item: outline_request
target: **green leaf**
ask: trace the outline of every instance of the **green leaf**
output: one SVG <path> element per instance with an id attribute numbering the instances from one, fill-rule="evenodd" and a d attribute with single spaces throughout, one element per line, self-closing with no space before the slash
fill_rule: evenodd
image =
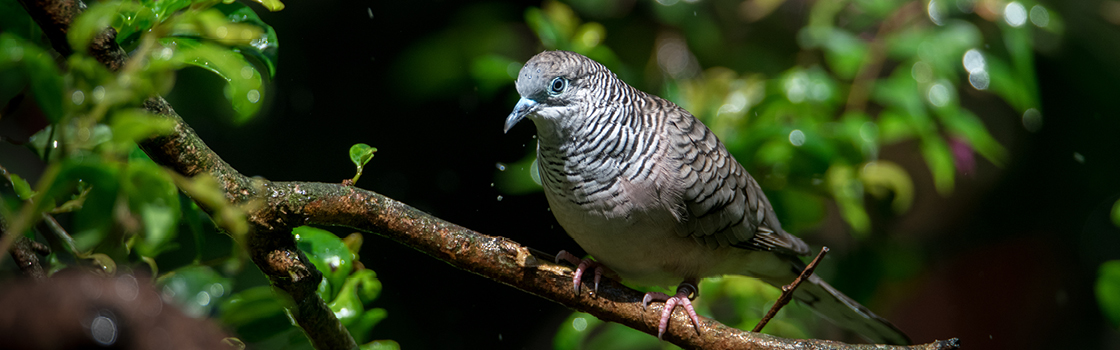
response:
<path id="1" fill-rule="evenodd" d="M 74 197 L 80 198 L 80 208 L 70 208 L 74 213 L 70 231 L 79 251 L 87 251 L 103 243 L 113 224 L 113 209 L 118 198 L 119 178 L 119 170 L 116 164 L 103 162 L 94 156 L 70 158 L 62 161 L 53 182 L 43 192 L 44 196 L 39 202 L 68 202 L 65 200 Z M 78 194 L 87 189 L 89 194 Z"/>
<path id="2" fill-rule="evenodd" d="M 391 340 L 376 340 L 359 346 L 359 350 L 400 350 L 401 348 L 399 344 L 395 341 Z"/>
<path id="3" fill-rule="evenodd" d="M 371 304 L 379 295 L 382 289 L 382 283 L 376 278 L 376 274 L 373 270 L 365 269 L 361 269 L 353 273 L 347 280 L 344 289 L 352 285 L 363 304 L 367 306 Z"/>
<path id="4" fill-rule="evenodd" d="M 321 296 L 325 300 L 334 300 L 334 296 L 338 293 L 353 269 L 353 255 L 344 243 L 334 234 L 328 231 L 308 226 L 301 226 L 292 230 L 298 246 L 307 256 L 330 284 L 330 294 Z"/>
<path id="5" fill-rule="evenodd" d="M 937 190 L 941 195 L 946 196 L 950 194 L 954 188 L 955 166 L 952 153 L 947 144 L 944 140 L 938 137 L 930 137 L 922 139 L 921 146 L 921 152 L 933 176 L 935 186 Z"/>
<path id="6" fill-rule="evenodd" d="M 0 1 L 0 33 L 13 34 L 17 37 L 31 39 L 43 37 L 43 34 L 40 28 L 31 18 L 23 7 L 18 1 Z M 41 41 L 40 44 L 50 44 Z"/>
<path id="7" fill-rule="evenodd" d="M 153 257 L 162 252 L 177 247 L 174 243 L 181 214 L 178 191 L 169 175 L 159 166 L 150 162 L 129 162 L 122 188 L 129 198 L 129 206 L 132 211 L 139 214 L 144 229 L 136 247 L 140 256 Z"/>
<path id="8" fill-rule="evenodd" d="M 841 215 L 859 237 L 865 237 L 870 229 L 870 218 L 863 205 L 863 199 L 864 191 L 862 183 L 855 175 L 855 170 L 849 165 L 836 163 L 831 165 L 826 172 L 826 181 L 833 196 L 840 210 Z"/>
<path id="9" fill-rule="evenodd" d="M 111 24 L 113 28 L 117 31 L 117 35 L 116 39 L 118 43 L 123 43 L 135 40 L 140 34 L 148 31 L 157 24 L 161 22 L 161 18 L 157 14 L 153 8 L 141 5 L 136 7 L 122 8 L 119 14 Z M 163 3 L 165 1 L 159 1 L 155 4 Z"/>
<path id="10" fill-rule="evenodd" d="M 1116 226 L 1120 226 L 1120 200 L 1118 200 L 1114 205 L 1111 212 L 1111 217 L 1112 221 Z"/>
<path id="11" fill-rule="evenodd" d="M 225 14 L 228 21 L 232 23 L 254 25 L 261 29 L 260 34 L 249 41 L 248 45 L 239 45 L 236 50 L 261 62 L 268 68 L 270 78 L 275 77 L 279 50 L 279 43 L 277 35 L 273 27 L 264 22 L 251 8 L 240 3 L 235 2 L 230 4 L 221 4 L 214 7 Z M 279 8 L 284 8 L 282 3 Z"/>
<path id="12" fill-rule="evenodd" d="M 822 44 L 825 50 L 825 59 L 831 69 L 835 72 L 837 76 L 843 79 L 853 79 L 865 60 L 868 53 L 868 45 L 862 40 L 851 33 L 838 28 L 833 28 L 825 41 Z"/>
<path id="13" fill-rule="evenodd" d="M 260 4 L 270 11 L 274 12 L 279 11 L 285 8 L 285 5 L 281 1 L 277 0 L 250 0 L 256 2 Z"/>
<path id="14" fill-rule="evenodd" d="M 912 124 L 910 118 L 894 109 L 887 109 L 880 113 L 878 123 L 879 134 L 882 144 L 890 144 L 913 138 L 917 136 L 916 128 Z"/>
<path id="15" fill-rule="evenodd" d="M 885 198 L 888 191 L 894 194 L 891 205 L 894 212 L 900 214 L 908 210 L 913 201 L 914 193 L 912 181 L 907 172 L 901 166 L 889 161 L 880 160 L 864 164 L 860 169 L 859 176 L 864 185 L 864 189 L 869 193 L 879 198 Z"/>
<path id="16" fill-rule="evenodd" d="M 887 107 L 891 107 L 899 113 L 908 117 L 906 123 L 919 135 L 929 135 L 936 131 L 936 125 L 931 119 L 926 109 L 922 92 L 918 87 L 911 75 L 909 66 L 896 69 L 889 78 L 876 81 L 871 95 L 872 100 Z"/>
<path id="17" fill-rule="evenodd" d="M 101 253 L 94 253 L 85 258 L 92 262 L 92 264 L 106 274 L 111 275 L 115 274 L 116 268 L 117 268 L 116 263 L 112 258 L 105 254 Z"/>
<path id="18" fill-rule="evenodd" d="M 164 38 L 160 42 L 174 50 L 173 60 L 184 64 L 193 65 L 210 71 L 218 75 L 228 82 L 226 96 L 239 116 L 236 122 L 243 122 L 254 116 L 261 106 L 264 98 L 264 88 L 261 75 L 255 67 L 247 62 L 243 55 L 230 49 L 188 38 Z"/>
<path id="19" fill-rule="evenodd" d="M 360 169 L 366 165 L 373 157 L 377 149 L 361 142 L 352 146 L 349 151 L 350 158 L 355 165 Z"/>
<path id="20" fill-rule="evenodd" d="M 257 286 L 232 295 L 219 306 L 220 316 L 223 325 L 230 328 L 245 341 L 251 343 L 259 342 L 285 332 L 294 327 L 283 309 L 291 303 L 284 296 L 274 292 L 271 286 Z"/>
<path id="21" fill-rule="evenodd" d="M 31 187 L 31 186 L 26 180 L 15 174 L 10 174 L 12 184 L 14 191 L 18 197 L 22 200 L 26 201 L 33 197 L 36 193 Z"/>
<path id="22" fill-rule="evenodd" d="M 112 132 L 112 142 L 109 147 L 109 151 L 123 154 L 135 150 L 135 142 L 158 136 L 165 135 L 173 132 L 176 125 L 175 121 L 168 118 L 146 112 L 140 109 L 126 109 L 115 111 L 110 120 L 110 128 Z"/>
<path id="23" fill-rule="evenodd" d="M 967 140 L 970 146 L 977 152 L 996 165 L 1001 166 L 1007 161 L 1007 151 L 991 135 L 977 116 L 966 110 L 961 108 L 954 109 L 947 109 L 943 112 L 939 111 L 940 120 L 945 126 L 948 131 Z"/>
<path id="24" fill-rule="evenodd" d="M 370 291 L 364 286 L 375 285 L 376 292 L 380 292 L 380 282 L 376 280 L 371 270 L 362 270 L 350 276 L 342 287 L 334 301 L 328 305 L 342 324 L 346 326 L 354 337 L 356 342 L 364 342 L 370 331 L 375 325 L 387 316 L 387 312 L 381 308 L 364 310 L 365 299 L 361 294 Z"/>
<path id="25" fill-rule="evenodd" d="M 8 100 L 20 92 L 25 84 L 29 84 L 32 94 L 40 108 L 51 122 L 56 122 L 62 118 L 63 110 L 64 83 L 62 75 L 50 53 L 31 43 L 10 33 L 0 33 L 0 72 L 4 72 L 2 86 L 0 86 L 0 104 L 7 104 Z"/>
<path id="26" fill-rule="evenodd" d="M 228 297 L 232 288 L 232 282 L 227 278 L 220 275 L 211 268 L 206 266 L 191 265 L 173 271 L 159 278 L 156 283 L 164 289 L 163 295 L 170 298 L 186 314 L 193 317 L 208 317 L 214 307 L 223 303 L 224 298 Z"/>
<path id="27" fill-rule="evenodd" d="M 191 178 L 187 178 L 179 176 L 173 176 L 177 187 L 213 213 L 211 217 L 215 224 L 230 233 L 236 241 L 248 233 L 249 228 L 245 212 L 238 207 L 231 204 L 226 198 L 222 187 L 213 176 L 204 173 Z"/>
<path id="28" fill-rule="evenodd" d="M 802 190 L 795 187 L 790 187 L 774 193 L 770 198 L 772 204 L 776 209 L 786 232 L 803 232 L 819 224 L 826 214 L 826 207 L 823 197 L 816 193 Z"/>
<path id="29" fill-rule="evenodd" d="M 195 0 L 145 0 L 143 4 L 149 5 L 151 10 L 154 14 L 157 21 L 161 23 L 165 21 L 177 12 L 190 6 L 196 2 Z"/>
<path id="30" fill-rule="evenodd" d="M 362 174 L 364 167 L 373 157 L 377 149 L 361 142 L 352 146 L 349 151 L 350 160 L 356 165 L 356 175 L 351 179 L 351 183 L 356 183 Z"/>
<path id="31" fill-rule="evenodd" d="M 343 242 L 352 253 L 357 257 L 364 239 L 362 234 L 356 232 L 350 234 L 343 238 Z"/>
<path id="32" fill-rule="evenodd" d="M 1102 312 L 1114 328 L 1120 327 L 1120 260 L 1112 260 L 1104 263 L 1099 267 L 1098 276 L 1095 287 L 1095 292 L 1097 300 Z"/>
<path id="33" fill-rule="evenodd" d="M 94 4 L 82 12 L 72 23 L 67 32 L 67 39 L 72 49 L 77 52 L 84 52 L 94 37 L 111 26 L 120 16 L 123 13 L 136 13 L 141 9 L 139 4 L 134 2 L 108 1 Z"/>

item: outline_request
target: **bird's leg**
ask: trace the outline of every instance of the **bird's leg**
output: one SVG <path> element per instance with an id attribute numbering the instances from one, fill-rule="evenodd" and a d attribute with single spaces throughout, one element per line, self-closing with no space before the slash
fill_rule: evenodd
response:
<path id="1" fill-rule="evenodd" d="M 678 305 L 682 306 L 693 322 L 696 330 L 699 334 L 699 319 L 690 300 L 698 297 L 698 281 L 695 279 L 690 279 L 683 282 L 678 286 L 677 293 L 673 296 L 658 292 L 650 292 L 645 294 L 642 304 L 644 309 L 651 301 L 665 301 L 665 306 L 661 315 L 658 330 L 658 339 L 661 339 L 666 330 L 673 311 Z"/>
<path id="2" fill-rule="evenodd" d="M 584 273 L 589 269 L 594 271 L 594 292 L 598 293 L 598 287 L 604 273 L 605 272 L 611 275 L 615 274 L 610 269 L 598 262 L 588 259 L 581 259 L 562 249 L 556 256 L 556 264 L 563 260 L 567 261 L 576 267 L 573 280 L 575 294 L 579 294 L 582 280 Z"/>

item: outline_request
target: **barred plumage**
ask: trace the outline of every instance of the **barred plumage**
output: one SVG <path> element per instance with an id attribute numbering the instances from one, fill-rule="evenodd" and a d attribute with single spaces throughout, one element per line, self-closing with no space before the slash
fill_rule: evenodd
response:
<path id="1" fill-rule="evenodd" d="M 808 245 L 783 230 L 772 207 L 759 186 L 706 126 L 684 109 L 668 101 L 626 85 L 603 65 L 577 53 L 550 50 L 534 57 L 521 69 L 516 86 L 522 97 L 504 125 L 507 131 L 522 118 L 532 118 L 538 130 L 538 165 L 546 196 L 556 219 L 589 254 L 624 280 L 647 285 L 693 284 L 700 278 L 730 274 L 754 276 L 778 287 L 791 282 L 804 266 L 796 256 L 809 254 Z M 880 342 L 905 343 L 909 341 L 901 331 L 814 276 L 793 295 L 839 324 Z M 655 298 L 677 299 L 690 310 L 689 290 L 682 287 L 676 296 Z M 671 308 L 662 315 L 662 328 L 668 318 Z"/>

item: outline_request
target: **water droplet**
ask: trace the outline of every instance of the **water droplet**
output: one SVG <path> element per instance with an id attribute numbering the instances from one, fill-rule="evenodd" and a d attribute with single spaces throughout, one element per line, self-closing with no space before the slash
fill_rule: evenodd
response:
<path id="1" fill-rule="evenodd" d="M 530 170 L 530 175 L 533 181 L 538 185 L 542 185 L 541 179 L 540 177 L 538 164 L 537 159 L 534 159 L 531 165 Z"/>
<path id="2" fill-rule="evenodd" d="M 91 97 L 92 97 L 94 103 L 98 103 L 103 100 L 105 96 L 106 90 L 103 86 L 100 85 L 95 87 L 92 91 Z"/>
<path id="3" fill-rule="evenodd" d="M 172 48 L 165 46 L 153 52 L 152 55 L 155 58 L 161 60 L 169 60 L 172 58 L 174 51 Z"/>
<path id="4" fill-rule="evenodd" d="M 1031 132 L 1037 132 L 1041 127 L 1043 122 L 1041 113 L 1035 108 L 1030 108 L 1023 113 L 1022 119 L 1022 123 L 1025 129 Z"/>
<path id="5" fill-rule="evenodd" d="M 195 299 L 195 303 L 200 306 L 205 306 L 209 305 L 211 300 L 210 295 L 210 294 L 205 291 L 201 291 L 196 294 Z"/>
<path id="6" fill-rule="evenodd" d="M 986 70 L 977 70 L 969 73 L 969 81 L 971 85 L 975 88 L 979 90 L 984 90 L 988 88 L 990 83 L 990 77 Z"/>
<path id="7" fill-rule="evenodd" d="M 502 195 L 498 195 L 497 197 L 497 201 L 501 201 L 503 200 L 503 196 Z"/>
<path id="8" fill-rule="evenodd" d="M 125 274 L 115 278 L 114 288 L 119 298 L 125 301 L 132 301 L 136 299 L 139 293 L 139 287 L 136 279 L 133 275 Z"/>
<path id="9" fill-rule="evenodd" d="M 84 93 L 80 90 L 76 90 L 72 93 L 71 98 L 73 104 L 77 105 L 81 105 L 84 101 L 85 97 Z"/>
<path id="10" fill-rule="evenodd" d="M 504 164 L 499 162 L 497 163 L 496 164 L 496 168 L 500 171 L 505 171 L 507 168 L 508 167 Z"/>
<path id="11" fill-rule="evenodd" d="M 804 144 L 806 137 L 802 131 L 798 129 L 794 129 L 789 135 L 789 140 L 792 145 L 799 147 Z"/>
<path id="12" fill-rule="evenodd" d="M 962 63 L 964 67 L 967 71 L 971 73 L 977 70 L 986 70 L 986 62 L 984 57 L 982 53 L 975 49 L 969 49 L 964 55 L 962 59 Z"/>
<path id="13" fill-rule="evenodd" d="M 225 38 L 228 34 L 228 30 L 229 29 L 224 26 L 218 26 L 215 30 L 215 36 L 220 39 Z"/>
<path id="14" fill-rule="evenodd" d="M 939 0 L 930 0 L 927 7 L 927 14 L 931 21 L 935 24 L 939 26 L 943 24 L 943 16 Z"/>
<path id="15" fill-rule="evenodd" d="M 912 78 L 916 81 L 920 83 L 925 83 L 931 81 L 933 75 L 932 68 L 929 64 L 924 61 L 918 61 L 913 65 L 911 70 Z"/>
<path id="16" fill-rule="evenodd" d="M 255 89 L 251 90 L 247 93 L 247 98 L 250 103 L 257 103 L 260 99 L 260 93 L 258 90 Z"/>
<path id="17" fill-rule="evenodd" d="M 111 318 L 104 316 L 97 316 L 90 324 L 89 328 L 91 337 L 98 343 L 105 346 L 112 345 L 114 344 L 118 334 L 116 324 Z"/>
<path id="18" fill-rule="evenodd" d="M 252 66 L 247 65 L 242 67 L 240 71 L 241 77 L 244 79 L 251 79 L 254 75 L 254 70 Z"/>
<path id="19" fill-rule="evenodd" d="M 1036 5 L 1031 8 L 1029 16 L 1032 23 L 1039 27 L 1047 27 L 1049 23 L 1050 18 L 1048 10 L 1041 5 Z"/>
<path id="20" fill-rule="evenodd" d="M 809 83 L 808 75 L 804 72 L 800 71 L 791 75 L 785 82 L 784 86 L 787 97 L 788 100 L 794 103 L 800 103 L 805 99 Z"/>
<path id="21" fill-rule="evenodd" d="M 214 283 L 216 284 L 212 284 L 209 292 L 215 296 L 220 297 L 224 295 L 225 295 L 225 286 L 224 286 L 220 283 Z"/>
<path id="22" fill-rule="evenodd" d="M 580 332 L 584 331 L 587 327 L 587 321 L 585 318 L 581 317 L 577 317 L 573 319 L 572 325 L 575 330 Z"/>
<path id="23" fill-rule="evenodd" d="M 1027 19 L 1027 12 L 1024 6 L 1018 2 L 1011 2 L 1006 5 L 1004 9 L 1004 20 L 1010 25 L 1014 27 L 1018 27 L 1024 24 Z"/>
<path id="24" fill-rule="evenodd" d="M 949 102 L 950 98 L 949 90 L 947 86 L 943 83 L 939 82 L 930 87 L 928 93 L 927 98 L 932 105 L 939 107 L 943 107 Z"/>

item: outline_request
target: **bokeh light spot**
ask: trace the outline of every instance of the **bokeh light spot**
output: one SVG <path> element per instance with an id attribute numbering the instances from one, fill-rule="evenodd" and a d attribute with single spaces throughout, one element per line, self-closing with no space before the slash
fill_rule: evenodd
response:
<path id="1" fill-rule="evenodd" d="M 1004 20 L 1010 25 L 1014 27 L 1018 27 L 1024 24 L 1027 19 L 1027 12 L 1025 7 L 1018 2 L 1011 2 L 1006 5 L 1004 9 Z"/>

